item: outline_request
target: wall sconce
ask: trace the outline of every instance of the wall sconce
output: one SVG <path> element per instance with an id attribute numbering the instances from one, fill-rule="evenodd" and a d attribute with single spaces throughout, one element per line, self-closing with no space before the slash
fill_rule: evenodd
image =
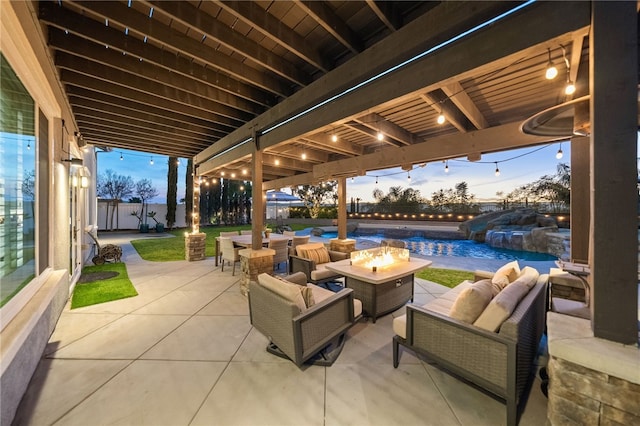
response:
<path id="1" fill-rule="evenodd" d="M 81 188 L 88 188 L 89 186 L 89 180 L 87 176 L 81 176 L 80 181 L 81 184 Z"/>
<path id="2" fill-rule="evenodd" d="M 74 175 L 73 177 L 72 175 L 71 182 L 72 180 L 72 185 L 73 187 L 77 187 L 78 185 L 78 177 Z"/>

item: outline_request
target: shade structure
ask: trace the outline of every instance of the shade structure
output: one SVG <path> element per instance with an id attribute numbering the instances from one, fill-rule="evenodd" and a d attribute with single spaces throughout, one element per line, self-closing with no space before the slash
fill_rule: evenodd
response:
<path id="1" fill-rule="evenodd" d="M 281 191 L 277 191 L 273 190 L 266 193 L 266 198 L 267 204 L 274 204 L 275 210 L 274 215 L 270 218 L 278 219 L 278 202 L 284 203 L 288 203 L 301 201 L 301 199 L 295 196 Z"/>

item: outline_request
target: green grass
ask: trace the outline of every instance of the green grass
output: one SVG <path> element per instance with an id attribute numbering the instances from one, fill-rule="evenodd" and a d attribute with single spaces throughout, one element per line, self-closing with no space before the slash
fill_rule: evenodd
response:
<path id="1" fill-rule="evenodd" d="M 474 276 L 473 272 L 460 270 L 437 268 L 427 268 L 415 274 L 416 277 L 437 283 L 448 287 L 453 288 L 465 280 L 473 280 Z"/>
<path id="2" fill-rule="evenodd" d="M 132 240 L 131 243 L 138 253 L 144 260 L 161 262 L 168 261 L 185 260 L 185 252 L 184 229 L 168 231 L 177 238 L 152 238 Z M 224 232 L 251 229 L 251 225 L 245 225 L 241 226 L 215 227 L 204 227 L 200 228 L 200 232 L 207 233 L 205 251 L 205 256 L 212 257 L 215 255 L 215 237 L 219 236 L 220 232 Z M 296 231 L 308 228 L 308 225 L 298 224 L 291 224 L 291 228 Z"/>
<path id="3" fill-rule="evenodd" d="M 87 283 L 78 283 L 75 287 L 71 304 L 71 309 L 92 305 L 125 298 L 132 297 L 138 295 L 129 278 L 126 267 L 124 263 L 115 263 L 109 264 L 83 267 L 83 274 L 87 274 L 95 272 L 111 271 L 118 272 L 118 276 L 108 279 L 95 281 Z"/>

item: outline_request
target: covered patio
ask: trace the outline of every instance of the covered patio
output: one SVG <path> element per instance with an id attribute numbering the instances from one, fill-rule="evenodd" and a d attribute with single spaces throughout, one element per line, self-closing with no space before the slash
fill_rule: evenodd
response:
<path id="1" fill-rule="evenodd" d="M 375 323 L 362 321 L 350 329 L 343 352 L 332 367 L 309 366 L 300 369 L 290 361 L 273 356 L 265 351 L 267 339 L 250 325 L 246 298 L 240 294 L 238 277 L 215 266 L 212 258 L 198 262 L 149 262 L 142 260 L 128 241 L 141 234 L 122 234 L 104 238 L 105 242 L 123 246 L 123 259 L 139 296 L 70 311 L 67 303 L 16 416 L 15 425 L 63 424 L 202 425 L 345 425 L 409 425 L 428 424 L 459 425 L 505 425 L 505 408 L 503 403 L 449 375 L 435 366 L 406 352 L 398 369 L 392 368 L 392 317 L 404 314 L 404 308 L 382 317 Z M 540 389 L 540 380 L 536 378 L 520 421 L 521 425 L 539 425 L 545 423 L 547 402 Z M 449 289 L 420 279 L 415 286 L 415 303 L 425 303 Z M 468 259 L 460 259 L 459 268 L 487 267 Z"/>

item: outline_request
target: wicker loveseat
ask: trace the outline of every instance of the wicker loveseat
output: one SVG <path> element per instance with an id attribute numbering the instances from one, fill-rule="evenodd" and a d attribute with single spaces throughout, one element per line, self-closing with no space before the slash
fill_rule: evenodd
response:
<path id="1" fill-rule="evenodd" d="M 290 255 L 290 268 L 292 273 L 301 272 L 305 273 L 308 282 L 315 284 L 319 284 L 335 280 L 342 276 L 326 269 L 326 264 L 349 258 L 349 254 L 335 251 L 329 250 L 320 242 L 297 245 L 296 250 L 297 255 Z"/>
<path id="2" fill-rule="evenodd" d="M 536 270 L 537 277 L 532 280 L 530 289 L 517 304 L 513 311 L 495 332 L 483 329 L 475 325 L 452 318 L 450 314 L 452 307 L 461 292 L 475 284 L 468 280 L 423 306 L 407 305 L 407 314 L 394 319 L 393 357 L 394 367 L 398 367 L 401 345 L 426 356 L 454 374 L 472 382 L 499 397 L 506 403 L 507 425 L 517 425 L 520 400 L 533 375 L 532 371 L 545 324 L 547 275 L 539 275 Z M 476 272 L 476 281 L 492 277 L 492 273 Z"/>

